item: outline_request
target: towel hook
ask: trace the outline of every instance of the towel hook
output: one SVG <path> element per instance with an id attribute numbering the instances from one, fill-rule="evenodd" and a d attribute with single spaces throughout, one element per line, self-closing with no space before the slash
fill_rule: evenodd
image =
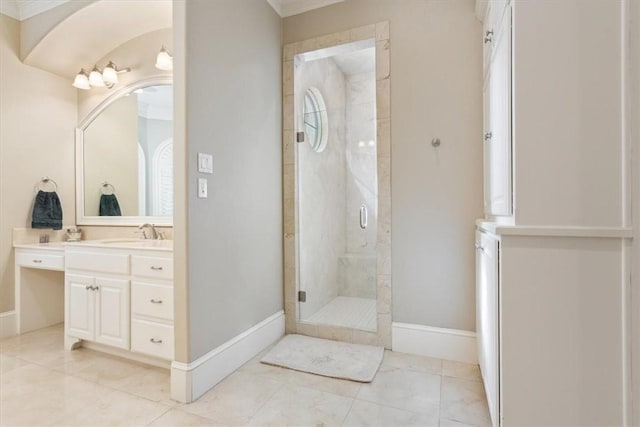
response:
<path id="1" fill-rule="evenodd" d="M 115 194 L 115 187 L 111 184 L 106 181 L 104 181 L 101 186 L 100 191 L 103 195 Z M 109 188 L 111 189 L 111 193 L 110 193 L 104 192 L 109 190 Z"/>
<path id="2" fill-rule="evenodd" d="M 58 188 L 56 181 L 49 177 L 45 176 L 43 177 L 42 177 L 40 181 L 37 182 L 35 186 L 37 190 L 41 191 L 45 191 L 46 189 L 46 185 L 48 184 L 52 184 L 53 186 L 53 192 L 57 191 L 57 186 Z"/>

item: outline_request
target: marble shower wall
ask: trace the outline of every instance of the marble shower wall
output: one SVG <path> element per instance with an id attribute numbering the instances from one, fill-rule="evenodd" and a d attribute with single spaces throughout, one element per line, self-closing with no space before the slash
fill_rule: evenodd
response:
<path id="1" fill-rule="evenodd" d="M 300 289 L 307 292 L 307 302 L 300 305 L 300 319 L 306 319 L 337 296 L 340 257 L 344 254 L 346 246 L 346 173 L 345 150 L 346 78 L 331 58 L 326 58 L 308 62 L 301 62 L 296 65 L 294 73 L 295 114 L 297 123 L 302 123 L 302 108 L 305 92 L 310 87 L 316 87 L 321 94 L 327 107 L 328 125 L 328 142 L 325 150 L 319 153 L 314 151 L 307 142 L 297 144 L 298 213 L 299 237 L 298 245 Z"/>
<path id="2" fill-rule="evenodd" d="M 348 75 L 346 87 L 347 104 L 346 115 L 346 158 L 347 168 L 346 184 L 347 196 L 346 211 L 347 253 L 340 259 L 339 284 L 339 294 L 343 296 L 366 298 L 376 298 L 376 254 L 378 205 L 377 201 L 376 122 L 376 83 L 374 70 L 367 72 Z M 360 208 L 363 204 L 367 207 L 368 215 L 367 229 L 360 228 Z M 370 49 L 370 55 L 374 55 L 375 49 Z"/>

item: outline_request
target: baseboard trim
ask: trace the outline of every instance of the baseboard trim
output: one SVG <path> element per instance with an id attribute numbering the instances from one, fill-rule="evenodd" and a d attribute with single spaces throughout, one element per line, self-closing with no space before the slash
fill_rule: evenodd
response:
<path id="1" fill-rule="evenodd" d="M 281 310 L 268 318 L 190 363 L 172 362 L 171 369 L 171 398 L 184 403 L 189 403 L 197 399 L 222 380 L 267 347 L 282 337 L 285 331 L 285 320 L 284 311 Z"/>
<path id="2" fill-rule="evenodd" d="M 462 362 L 478 364 L 477 354 L 476 337 L 475 332 L 426 326 L 414 324 L 392 322 L 392 347 L 393 351 L 419 355 Z"/>
<path id="3" fill-rule="evenodd" d="M 9 337 L 17 335 L 16 320 L 16 311 L 8 311 L 0 313 L 0 339 Z"/>

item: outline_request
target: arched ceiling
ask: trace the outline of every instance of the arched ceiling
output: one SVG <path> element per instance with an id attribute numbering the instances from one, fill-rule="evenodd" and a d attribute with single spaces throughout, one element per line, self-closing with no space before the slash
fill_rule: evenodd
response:
<path id="1" fill-rule="evenodd" d="M 25 63 L 70 79 L 82 68 L 89 69 L 102 57 L 120 45 L 134 38 L 155 30 L 172 27 L 172 0 L 102 0 L 91 4 L 74 13 L 48 32 L 24 59 Z"/>

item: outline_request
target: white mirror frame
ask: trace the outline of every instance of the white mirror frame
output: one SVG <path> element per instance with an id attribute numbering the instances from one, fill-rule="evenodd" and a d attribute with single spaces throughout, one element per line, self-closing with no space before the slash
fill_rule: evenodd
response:
<path id="1" fill-rule="evenodd" d="M 94 216 L 84 216 L 84 209 L 84 132 L 89 125 L 108 107 L 114 102 L 126 94 L 138 89 L 155 85 L 173 85 L 173 78 L 170 76 L 158 76 L 140 80 L 120 88 L 104 100 L 85 117 L 79 124 L 75 131 L 76 147 L 75 153 L 76 159 L 76 224 L 81 225 L 135 226 L 145 223 L 152 223 L 156 225 L 169 226 L 173 226 L 173 217 L 143 216 L 112 216 L 108 217 Z"/>

